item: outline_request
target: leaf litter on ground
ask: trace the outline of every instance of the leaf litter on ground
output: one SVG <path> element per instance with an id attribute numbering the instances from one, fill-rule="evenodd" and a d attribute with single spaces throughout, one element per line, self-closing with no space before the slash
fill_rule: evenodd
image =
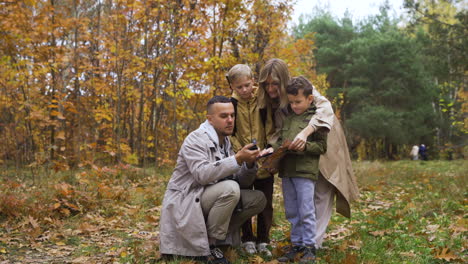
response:
<path id="1" fill-rule="evenodd" d="M 158 228 L 161 203 L 169 173 L 159 174 L 156 170 L 153 177 L 146 176 L 130 180 L 124 177 L 125 173 L 121 168 L 97 168 L 98 171 L 84 171 L 75 174 L 77 185 L 57 179 L 39 188 L 33 188 L 29 182 L 8 183 L 0 180 L 0 192 L 9 188 L 8 197 L 31 200 L 44 206 L 30 207 L 24 203 L 11 203 L 25 206 L 25 210 L 19 209 L 16 218 L 3 216 L 0 220 L 0 261 L 31 263 L 38 259 L 52 263 L 125 263 L 151 263 L 160 258 Z M 347 219 L 335 214 L 332 218 L 325 240 L 324 249 L 318 251 L 316 263 L 388 263 L 387 259 L 393 259 L 393 263 L 436 263 L 453 262 L 466 263 L 467 238 L 466 201 L 465 194 L 467 163 L 462 161 L 446 162 L 439 161 L 421 162 L 399 161 L 395 162 L 358 162 L 353 164 L 361 191 L 359 199 L 352 204 L 353 218 Z M 280 179 L 275 179 L 274 207 L 275 215 L 272 231 L 275 235 L 271 243 L 274 257 L 270 259 L 259 256 L 245 256 L 232 249 L 226 252 L 234 263 L 276 263 L 275 259 L 284 253 L 284 249 L 289 246 L 289 223 L 285 221 L 281 194 Z M 192 263 L 185 260 L 166 263 Z M 103 181 L 108 185 L 102 188 Z"/>

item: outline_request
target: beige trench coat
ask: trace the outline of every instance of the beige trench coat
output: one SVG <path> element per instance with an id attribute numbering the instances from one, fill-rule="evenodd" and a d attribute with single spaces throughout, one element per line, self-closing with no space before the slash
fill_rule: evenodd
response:
<path id="1" fill-rule="evenodd" d="M 346 139 L 340 122 L 333 114 L 334 118 L 333 125 L 328 135 L 327 146 L 327 152 L 320 157 L 319 166 L 320 171 L 326 180 L 327 179 L 337 189 L 336 196 L 336 208 L 337 212 L 348 218 L 351 217 L 350 203 L 358 197 L 358 188 L 356 179 L 353 171 Z"/>
<path id="2" fill-rule="evenodd" d="M 314 96 L 314 103 L 317 108 L 316 113 L 311 119 L 309 123 L 315 130 L 322 127 L 330 130 L 327 140 L 327 152 L 320 157 L 319 166 L 320 171 L 324 177 L 328 181 L 336 188 L 336 208 L 337 212 L 348 218 L 351 216 L 350 203 L 358 197 L 358 188 L 356 179 L 353 171 L 346 139 L 340 122 L 335 116 L 330 102 L 314 88 L 313 94 Z M 269 136 L 268 143 L 274 143 L 277 139 L 284 119 L 289 114 L 288 109 L 278 109 L 275 113 L 275 124 L 276 130 L 275 134 Z"/>
<path id="3" fill-rule="evenodd" d="M 249 169 L 245 165 L 239 166 L 236 161 L 227 136 L 225 142 L 229 157 L 223 159 L 215 130 L 207 121 L 196 130 L 189 134 L 182 145 L 178 155 L 177 163 L 167 187 L 163 202 L 160 220 L 160 253 L 187 256 L 205 256 L 210 255 L 206 226 L 200 202 L 200 198 L 205 186 L 231 175 L 237 178 L 241 187 L 251 185 L 255 179 L 256 167 Z"/>

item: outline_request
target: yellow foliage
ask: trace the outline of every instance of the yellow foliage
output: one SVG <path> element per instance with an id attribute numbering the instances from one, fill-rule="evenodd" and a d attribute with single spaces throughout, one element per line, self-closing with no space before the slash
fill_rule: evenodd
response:
<path id="1" fill-rule="evenodd" d="M 128 154 L 124 156 L 123 160 L 124 162 L 129 164 L 138 165 L 139 161 L 138 162 L 138 157 L 136 153 L 130 153 L 132 154 Z"/>

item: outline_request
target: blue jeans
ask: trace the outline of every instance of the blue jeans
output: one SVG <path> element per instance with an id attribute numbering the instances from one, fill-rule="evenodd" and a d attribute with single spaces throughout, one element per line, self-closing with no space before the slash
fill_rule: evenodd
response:
<path id="1" fill-rule="evenodd" d="M 316 220 L 314 196 L 315 188 L 315 180 L 304 178 L 292 178 L 284 177 L 282 180 L 282 185 L 286 218 L 291 224 L 291 241 L 293 245 L 302 246 L 315 246 L 316 224 Z"/>

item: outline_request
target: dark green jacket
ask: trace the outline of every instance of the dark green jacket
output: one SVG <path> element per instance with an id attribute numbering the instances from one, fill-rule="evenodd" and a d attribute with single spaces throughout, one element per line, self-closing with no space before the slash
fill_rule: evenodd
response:
<path id="1" fill-rule="evenodd" d="M 279 177 L 298 177 L 309 178 L 317 181 L 319 170 L 319 161 L 320 155 L 326 152 L 327 148 L 327 132 L 316 131 L 307 138 L 306 149 L 302 152 L 290 151 L 281 159 L 279 166 Z M 292 112 L 284 121 L 279 140 L 272 146 L 276 149 L 286 140 L 293 141 L 297 134 L 301 131 L 308 125 L 311 118 L 315 113 L 316 108 L 313 104 L 311 107 L 301 115 L 297 115 Z"/>

